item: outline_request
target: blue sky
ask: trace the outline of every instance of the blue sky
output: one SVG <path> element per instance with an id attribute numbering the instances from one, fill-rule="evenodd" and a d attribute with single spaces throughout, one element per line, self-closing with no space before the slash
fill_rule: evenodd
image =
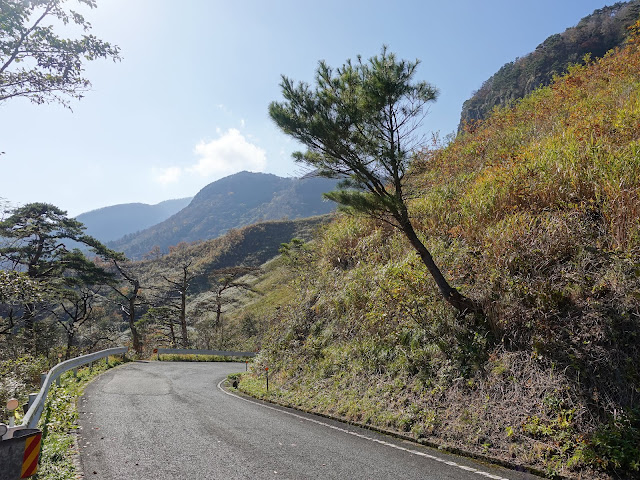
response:
<path id="1" fill-rule="evenodd" d="M 98 7 L 87 14 L 95 35 L 121 47 L 122 62 L 98 61 L 87 64 L 86 75 L 94 86 L 84 99 L 71 102 L 72 111 L 59 105 L 34 105 L 21 98 L 0 104 L 0 169 L 2 173 L 0 196 L 14 206 L 37 201 L 52 203 L 74 215 L 105 206 L 130 202 L 157 203 L 167 199 L 193 196 L 208 183 L 241 170 L 259 171 L 294 177 L 299 171 L 290 154 L 301 147 L 277 130 L 268 117 L 267 104 L 280 98 L 280 75 L 311 82 L 319 59 L 325 60 L 332 66 L 340 66 L 349 58 L 374 56 L 384 43 L 400 58 L 422 60 L 415 79 L 429 81 L 441 91 L 438 101 L 431 105 L 424 131 L 448 134 L 456 129 L 463 102 L 505 63 L 528 53 L 551 34 L 560 33 L 596 9 L 616 2 L 604 0 L 438 0 L 386 0 L 325 0 L 316 2 L 299 0 L 98 0 Z"/>

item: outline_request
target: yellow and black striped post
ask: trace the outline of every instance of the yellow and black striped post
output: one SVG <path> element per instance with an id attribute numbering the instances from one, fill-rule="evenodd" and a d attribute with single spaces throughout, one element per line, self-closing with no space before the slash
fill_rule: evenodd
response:
<path id="1" fill-rule="evenodd" d="M 21 479 L 27 478 L 34 475 L 37 471 L 40 451 L 41 449 L 41 444 L 42 432 L 39 431 L 33 435 L 26 437 L 21 474 Z"/>
<path id="2" fill-rule="evenodd" d="M 32 477 L 37 471 L 41 444 L 42 432 L 38 429 L 23 429 L 14 431 L 13 438 L 0 441 L 0 470 L 0 480 L 16 480 Z"/>

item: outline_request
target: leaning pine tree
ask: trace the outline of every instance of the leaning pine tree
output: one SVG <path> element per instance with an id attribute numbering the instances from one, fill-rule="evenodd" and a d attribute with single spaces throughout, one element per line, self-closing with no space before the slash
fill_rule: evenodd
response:
<path id="1" fill-rule="evenodd" d="M 435 101 L 438 93 L 436 88 L 425 82 L 412 82 L 419 61 L 411 62 L 398 59 L 384 47 L 379 55 L 372 58 L 366 63 L 359 57 L 334 70 L 321 60 L 316 73 L 315 89 L 305 83 L 296 83 L 283 75 L 281 85 L 284 101 L 270 103 L 269 115 L 280 128 L 306 146 L 308 151 L 294 153 L 295 160 L 315 169 L 319 175 L 331 178 L 342 178 L 340 189 L 324 195 L 338 203 L 343 211 L 368 215 L 389 223 L 403 232 L 433 277 L 443 298 L 461 314 L 482 313 L 480 306 L 451 286 L 416 233 L 410 218 L 403 188 L 405 175 L 411 158 L 422 145 L 423 136 L 418 133 L 429 102 Z"/>

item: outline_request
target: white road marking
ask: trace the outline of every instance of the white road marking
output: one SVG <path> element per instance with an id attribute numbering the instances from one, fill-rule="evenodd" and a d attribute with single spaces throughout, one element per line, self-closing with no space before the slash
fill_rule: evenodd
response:
<path id="1" fill-rule="evenodd" d="M 509 480 L 509 479 L 495 475 L 470 467 L 461 465 L 452 461 L 443 459 L 427 453 L 407 448 L 378 439 L 369 437 L 360 433 L 352 431 L 333 425 L 314 419 L 310 418 L 291 412 L 243 397 L 236 395 L 222 388 L 222 383 L 226 380 L 224 379 L 216 385 L 223 393 L 246 402 L 261 406 L 265 408 L 280 412 L 305 421 L 313 423 L 379 444 L 415 455 L 419 456 L 442 463 L 495 480 Z"/>

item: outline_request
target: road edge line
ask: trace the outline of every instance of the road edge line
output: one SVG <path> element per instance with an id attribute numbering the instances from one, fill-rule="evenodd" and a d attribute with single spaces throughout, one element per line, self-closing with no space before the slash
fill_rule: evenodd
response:
<path id="1" fill-rule="evenodd" d="M 538 474 L 530 471 L 523 472 L 505 465 L 494 462 L 490 462 L 484 459 L 447 450 L 420 442 L 416 442 L 414 439 L 392 432 L 368 425 L 363 425 L 356 422 L 347 421 L 327 415 L 311 412 L 270 400 L 260 399 L 248 395 L 243 391 L 241 395 L 225 389 L 222 385 L 228 378 L 223 378 L 216 386 L 225 394 L 239 399 L 243 401 L 259 405 L 265 408 L 278 411 L 294 417 L 373 442 L 382 445 L 415 455 L 428 458 L 432 460 L 495 480 L 510 480 L 502 477 L 470 467 L 465 466 L 439 457 L 407 448 L 344 429 L 315 419 L 306 417 L 280 408 L 276 408 L 272 405 L 294 410 L 310 415 L 317 416 L 378 433 L 409 442 L 417 445 L 476 460 L 482 460 L 486 463 L 512 470 L 516 472 Z"/>

